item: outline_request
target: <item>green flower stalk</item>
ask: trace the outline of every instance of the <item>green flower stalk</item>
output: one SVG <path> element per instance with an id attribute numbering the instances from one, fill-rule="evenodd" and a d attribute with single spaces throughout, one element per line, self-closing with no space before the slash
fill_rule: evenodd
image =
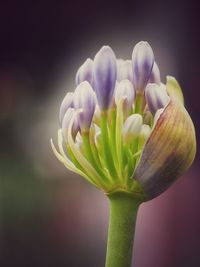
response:
<path id="1" fill-rule="evenodd" d="M 157 196 L 167 189 L 171 184 L 187 170 L 192 163 L 196 152 L 196 142 L 194 126 L 189 115 L 184 107 L 183 93 L 176 79 L 168 75 L 165 85 L 161 82 L 159 69 L 155 61 L 152 49 L 147 42 L 140 42 L 133 48 L 132 60 L 117 59 L 112 49 L 107 46 L 102 47 L 93 60 L 88 58 L 79 69 L 76 76 L 76 87 L 75 92 L 67 93 L 61 104 L 59 116 L 60 126 L 58 133 L 58 149 L 51 143 L 54 154 L 68 169 L 82 176 L 89 182 L 103 191 L 110 201 L 110 216 L 106 262 L 106 267 L 131 267 L 134 233 L 137 211 L 140 204 Z"/>

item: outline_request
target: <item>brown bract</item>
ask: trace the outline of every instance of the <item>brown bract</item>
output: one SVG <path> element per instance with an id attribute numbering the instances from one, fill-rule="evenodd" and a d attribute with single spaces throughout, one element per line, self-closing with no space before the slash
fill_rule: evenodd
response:
<path id="1" fill-rule="evenodd" d="M 134 174 L 134 178 L 139 182 L 150 200 L 164 191 L 179 177 L 189 168 L 194 159 L 196 151 L 196 141 L 194 125 L 188 113 L 180 101 L 171 100 L 159 118 L 144 148 L 138 165 Z"/>

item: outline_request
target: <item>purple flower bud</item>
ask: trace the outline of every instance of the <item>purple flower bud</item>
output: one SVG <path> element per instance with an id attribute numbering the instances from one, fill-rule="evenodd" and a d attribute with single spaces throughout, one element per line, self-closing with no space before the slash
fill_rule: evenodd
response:
<path id="1" fill-rule="evenodd" d="M 84 81 L 88 81 L 92 86 L 93 80 L 93 61 L 89 58 L 82 64 L 84 65 L 81 65 L 76 74 L 75 82 L 76 84 L 77 85 Z"/>
<path id="2" fill-rule="evenodd" d="M 131 110 L 134 102 L 135 96 L 135 91 L 132 84 L 129 80 L 122 80 L 117 86 L 115 90 L 115 101 L 116 105 L 120 100 L 120 99 L 125 98 L 124 105 L 124 110 L 127 115 Z"/>
<path id="3" fill-rule="evenodd" d="M 154 83 L 155 84 L 148 84 L 146 88 L 145 89 L 145 96 L 147 104 L 149 109 L 152 113 L 153 114 L 155 114 L 157 110 L 163 108 L 169 103 L 170 99 L 170 98 L 167 94 L 166 90 L 161 86 L 158 85 Z"/>
<path id="4" fill-rule="evenodd" d="M 142 125 L 142 116 L 139 114 L 133 114 L 127 118 L 123 126 L 123 136 L 124 142 L 129 143 L 131 143 L 135 137 L 138 137 L 140 133 Z"/>
<path id="5" fill-rule="evenodd" d="M 70 93 L 67 93 L 62 102 L 60 107 L 59 116 L 60 125 L 62 125 L 62 122 L 65 114 L 68 109 L 69 108 L 73 108 L 73 98 L 74 94 L 72 92 L 68 92 Z"/>
<path id="6" fill-rule="evenodd" d="M 95 109 L 96 103 L 95 98 L 95 94 L 90 84 L 86 81 L 80 83 L 75 90 L 74 95 L 74 107 L 77 109 L 81 109 L 81 111 L 78 115 L 78 119 L 81 130 L 82 131 L 88 131 L 90 127 Z"/>
<path id="7" fill-rule="evenodd" d="M 70 122 L 74 114 L 75 110 L 74 108 L 68 108 L 68 110 L 66 112 L 62 121 L 62 133 L 64 138 L 67 143 L 68 141 L 68 137 L 67 139 L 68 134 L 68 130 L 69 128 Z M 77 117 L 75 117 L 72 129 L 72 135 L 75 140 L 75 138 L 79 130 L 79 127 Z"/>
<path id="8" fill-rule="evenodd" d="M 132 55 L 133 77 L 134 87 L 136 91 L 140 90 L 144 90 L 146 86 L 150 76 L 154 62 L 154 55 L 151 47 L 147 42 L 141 41 L 134 47 Z"/>
<path id="9" fill-rule="evenodd" d="M 116 62 L 116 58 L 114 53 L 112 49 L 108 46 L 103 46 L 100 50 L 96 55 L 94 59 L 94 86 L 96 93 L 100 109 L 105 110 L 109 108 L 110 103 L 113 96 L 116 80 L 117 71 Z"/>
<path id="10" fill-rule="evenodd" d="M 156 63 L 155 61 L 154 63 L 150 77 L 148 82 L 151 83 L 153 83 L 160 84 L 161 80 L 160 75 L 160 71 L 157 64 Z"/>
<path id="11" fill-rule="evenodd" d="M 132 61 L 130 60 L 125 60 L 127 61 L 120 60 L 118 64 L 116 65 L 118 65 L 117 78 L 118 81 L 124 80 L 126 79 L 132 82 L 133 82 L 133 78 Z"/>

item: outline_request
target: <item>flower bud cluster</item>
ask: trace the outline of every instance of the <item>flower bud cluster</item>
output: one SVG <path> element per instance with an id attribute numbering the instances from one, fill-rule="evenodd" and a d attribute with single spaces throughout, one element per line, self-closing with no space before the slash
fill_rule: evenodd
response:
<path id="1" fill-rule="evenodd" d="M 58 138 L 59 152 L 57 151 L 52 143 L 53 150 L 59 160 L 69 169 L 83 176 L 93 184 L 108 193 L 117 190 L 123 190 L 131 192 L 136 192 L 142 196 L 152 193 L 144 190 L 145 184 L 140 183 L 140 178 L 135 179 L 135 173 L 142 157 L 142 153 L 148 141 L 153 133 L 160 118 L 171 102 L 171 97 L 166 86 L 161 81 L 159 68 L 155 61 L 153 51 L 151 47 L 147 42 L 141 41 L 133 47 L 132 60 L 117 59 L 115 54 L 109 46 L 104 46 L 98 51 L 93 60 L 88 58 L 78 70 L 75 78 L 76 88 L 74 92 L 67 93 L 62 102 L 60 108 L 59 118 L 61 127 Z"/>

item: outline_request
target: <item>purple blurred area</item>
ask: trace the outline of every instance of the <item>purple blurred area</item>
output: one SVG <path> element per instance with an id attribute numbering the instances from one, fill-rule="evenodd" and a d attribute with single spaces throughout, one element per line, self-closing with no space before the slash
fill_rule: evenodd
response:
<path id="1" fill-rule="evenodd" d="M 166 75 L 174 75 L 180 83 L 184 92 L 186 106 L 193 119 L 199 138 L 200 91 L 199 86 L 200 69 L 199 28 L 200 24 L 198 2 L 188 1 L 146 1 L 85 1 L 81 2 L 55 1 L 21 1 L 3 0 L 0 4 L 0 138 L 0 266 L 41 267 L 80 267 L 104 267 L 108 218 L 108 203 L 102 192 L 94 188 L 82 179 L 66 170 L 55 158 L 51 150 L 49 141 L 52 136 L 56 141 L 56 131 L 58 127 L 58 112 L 61 101 L 67 91 L 74 91 L 74 79 L 77 68 L 88 57 L 93 57 L 100 47 L 107 44 L 113 47 L 117 56 L 127 58 L 131 56 L 133 46 L 140 40 L 146 40 L 152 45 L 164 82 Z M 192 168 L 166 192 L 156 199 L 141 205 L 138 216 L 134 249 L 134 267 L 196 267 L 200 266 L 200 167 L 198 154 Z"/>

